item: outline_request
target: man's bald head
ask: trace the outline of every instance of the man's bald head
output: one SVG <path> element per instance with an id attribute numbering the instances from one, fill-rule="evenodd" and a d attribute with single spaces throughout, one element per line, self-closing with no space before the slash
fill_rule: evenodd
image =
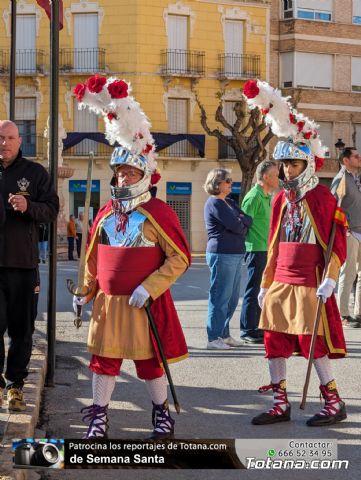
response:
<path id="1" fill-rule="evenodd" d="M 22 140 L 19 134 L 18 126 L 13 122 L 9 120 L 0 120 L 0 161 L 3 167 L 6 168 L 17 158 Z"/>

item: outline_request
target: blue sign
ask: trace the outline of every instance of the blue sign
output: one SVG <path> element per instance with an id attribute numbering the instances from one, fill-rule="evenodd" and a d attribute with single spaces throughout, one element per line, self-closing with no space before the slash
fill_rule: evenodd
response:
<path id="1" fill-rule="evenodd" d="M 240 194 L 241 192 L 241 182 L 233 182 L 232 184 L 232 188 L 231 192 L 235 194 Z"/>
<path id="2" fill-rule="evenodd" d="M 81 192 L 85 193 L 86 191 L 87 180 L 69 180 L 69 192 Z M 94 180 L 93 179 L 92 184 L 91 192 L 100 192 L 100 180 Z"/>
<path id="3" fill-rule="evenodd" d="M 166 191 L 167 195 L 191 195 L 192 193 L 192 183 L 190 182 L 167 182 L 166 187 Z"/>

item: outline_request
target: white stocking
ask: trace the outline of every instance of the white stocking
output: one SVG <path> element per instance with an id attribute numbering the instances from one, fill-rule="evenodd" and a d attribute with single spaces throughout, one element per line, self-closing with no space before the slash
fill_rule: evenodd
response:
<path id="1" fill-rule="evenodd" d="M 166 377 L 164 374 L 163 376 L 152 380 L 145 380 L 146 385 L 150 396 L 154 404 L 159 405 L 163 404 L 167 398 L 167 382 Z"/>
<path id="2" fill-rule="evenodd" d="M 103 406 L 107 406 L 109 403 L 114 389 L 116 377 L 114 376 L 106 375 L 102 375 L 93 373 L 92 383 L 93 395 L 93 403 L 97 405 Z"/>
<path id="3" fill-rule="evenodd" d="M 286 378 L 286 359 L 283 357 L 279 357 L 277 358 L 273 358 L 268 360 L 269 368 L 270 375 L 272 384 L 278 384 L 281 380 L 285 380 Z"/>

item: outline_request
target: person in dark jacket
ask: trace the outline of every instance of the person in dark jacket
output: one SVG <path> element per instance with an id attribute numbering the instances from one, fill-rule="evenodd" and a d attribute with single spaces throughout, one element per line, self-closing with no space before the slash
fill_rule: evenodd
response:
<path id="1" fill-rule="evenodd" d="M 48 225 L 43 223 L 40 223 L 38 228 L 39 240 L 38 244 L 39 252 L 39 263 L 41 262 L 40 261 L 45 264 L 47 259 L 48 249 Z"/>
<path id="2" fill-rule="evenodd" d="M 226 349 L 242 345 L 230 336 L 229 324 L 237 306 L 240 294 L 241 272 L 241 264 L 245 249 L 245 236 L 252 223 L 252 219 L 241 211 L 236 202 L 227 197 L 231 192 L 233 182 L 227 169 L 217 168 L 210 171 L 207 177 L 204 189 L 210 196 L 204 207 L 204 216 L 208 237 L 206 253 L 206 260 L 211 272 L 208 309 L 208 317 L 207 328 L 208 340 L 207 349 Z"/>
<path id="3" fill-rule="evenodd" d="M 23 411 L 26 407 L 22 391 L 27 372 L 27 367 L 31 356 L 34 315 L 34 292 L 37 282 L 38 248 L 38 224 L 55 221 L 59 208 L 59 200 L 46 170 L 39 164 L 23 158 L 20 148 L 21 140 L 17 126 L 9 120 L 0 120 L 0 196 L 5 208 L 5 219 L 0 228 L 0 403 L 2 403 L 2 394 L 5 386 L 7 390 L 8 407 L 10 411 Z M 4 333 L 7 329 L 10 340 L 6 364 L 5 379 L 3 373 L 5 362 Z"/>

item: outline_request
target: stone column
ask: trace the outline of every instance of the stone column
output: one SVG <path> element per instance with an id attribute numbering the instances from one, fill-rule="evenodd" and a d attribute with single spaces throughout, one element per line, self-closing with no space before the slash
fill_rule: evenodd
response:
<path id="1" fill-rule="evenodd" d="M 65 139 L 67 135 L 63 123 L 62 117 L 59 113 L 58 126 L 59 124 L 58 141 L 58 183 L 57 188 L 60 203 L 60 207 L 59 212 L 57 223 L 59 241 L 58 243 L 66 242 L 67 226 L 67 219 L 65 218 L 64 207 L 64 194 L 63 189 L 64 183 L 64 179 L 70 178 L 73 176 L 75 169 L 63 163 L 63 159 L 62 155 L 63 151 L 63 139 Z M 49 138 L 49 117 L 47 121 L 47 126 L 44 132 L 45 138 Z M 49 163 L 49 140 L 48 142 L 48 148 L 47 153 L 48 161 Z"/>

